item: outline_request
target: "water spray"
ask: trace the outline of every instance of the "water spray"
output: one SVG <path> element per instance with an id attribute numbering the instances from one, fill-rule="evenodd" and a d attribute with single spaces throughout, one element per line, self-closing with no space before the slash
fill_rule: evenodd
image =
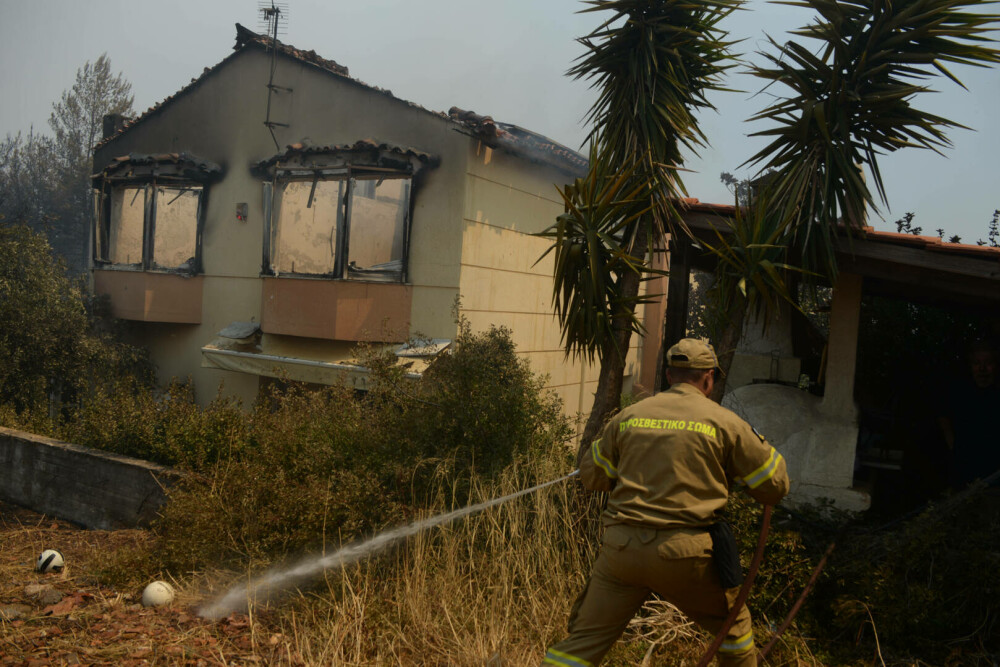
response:
<path id="1" fill-rule="evenodd" d="M 579 470 L 574 471 L 561 477 L 514 493 L 431 517 L 381 533 L 363 542 L 346 546 L 329 555 L 308 557 L 295 566 L 276 569 L 262 575 L 245 584 L 237 584 L 216 600 L 202 607 L 198 612 L 201 617 L 214 620 L 225 617 L 234 612 L 247 609 L 250 604 L 265 603 L 293 586 L 312 579 L 326 570 L 343 567 L 384 549 L 406 538 L 432 527 L 453 521 L 564 481 L 578 474 Z"/>

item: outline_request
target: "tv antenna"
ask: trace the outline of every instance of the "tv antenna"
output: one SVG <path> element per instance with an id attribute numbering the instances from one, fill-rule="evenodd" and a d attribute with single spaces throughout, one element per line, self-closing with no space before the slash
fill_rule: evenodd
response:
<path id="1" fill-rule="evenodd" d="M 272 40 L 276 41 L 278 36 L 286 33 L 289 8 L 287 1 L 267 0 L 258 0 L 258 12 L 260 15 L 258 25 L 260 32 L 268 35 Z"/>
<path id="2" fill-rule="evenodd" d="M 280 151 L 280 147 L 274 131 L 276 127 L 288 127 L 289 124 L 271 121 L 271 106 L 272 96 L 276 93 L 291 93 L 293 89 L 275 85 L 274 80 L 277 64 L 277 51 L 278 35 L 286 32 L 286 24 L 289 13 L 287 1 L 267 0 L 258 0 L 258 10 L 260 14 L 259 27 L 271 39 L 271 62 L 268 81 L 266 85 L 267 91 L 266 115 L 264 123 L 268 129 L 274 142 L 276 149 Z"/>

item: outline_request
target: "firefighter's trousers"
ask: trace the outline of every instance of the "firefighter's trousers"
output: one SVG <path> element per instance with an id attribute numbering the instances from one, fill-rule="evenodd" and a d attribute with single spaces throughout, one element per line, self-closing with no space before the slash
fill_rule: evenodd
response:
<path id="1" fill-rule="evenodd" d="M 711 556 L 711 539 L 705 531 L 659 530 L 626 525 L 617 525 L 606 528 L 599 554 L 589 581 L 573 607 L 569 622 L 570 637 L 550 647 L 543 664 L 570 667 L 588 667 L 599 663 L 652 591 L 677 607 L 689 618 L 714 635 L 721 628 L 738 593 L 738 589 L 723 589 Z M 720 665 L 746 667 L 757 665 L 749 611 L 744 605 L 729 631 L 718 655 Z"/>

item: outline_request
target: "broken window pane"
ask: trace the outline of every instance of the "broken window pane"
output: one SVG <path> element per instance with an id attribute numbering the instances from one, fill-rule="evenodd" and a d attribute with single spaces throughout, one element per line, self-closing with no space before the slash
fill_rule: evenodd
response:
<path id="1" fill-rule="evenodd" d="M 341 180 L 289 181 L 283 184 L 280 195 L 279 214 L 275 243 L 276 253 L 272 260 L 272 268 L 276 273 L 333 274 L 337 250 L 338 218 L 341 210 L 345 181 Z"/>
<path id="2" fill-rule="evenodd" d="M 357 180 L 354 187 L 350 213 L 350 226 L 348 263 L 349 275 L 353 273 L 355 277 L 362 277 L 368 274 L 391 274 L 401 276 L 403 268 L 404 240 L 410 180 L 397 178 L 377 180 L 373 179 Z"/>
<path id="3" fill-rule="evenodd" d="M 116 189 L 112 192 L 110 223 L 108 242 L 108 261 L 114 264 L 142 264 L 145 195 L 143 187 L 125 187 Z"/>
<path id="4" fill-rule="evenodd" d="M 184 269 L 193 271 L 195 267 L 198 210 L 201 193 L 201 187 L 176 188 L 172 187 L 156 187 L 155 230 L 153 252 L 153 267 L 158 268 Z"/>

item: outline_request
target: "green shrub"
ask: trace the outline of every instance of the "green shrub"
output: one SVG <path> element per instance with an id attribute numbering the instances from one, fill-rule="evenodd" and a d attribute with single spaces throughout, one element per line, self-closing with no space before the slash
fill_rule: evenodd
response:
<path id="1" fill-rule="evenodd" d="M 1000 562 L 1000 497 L 987 491 L 929 508 L 917 516 L 885 530 L 857 535 L 847 542 L 833 564 L 828 584 L 819 594 L 829 612 L 830 628 L 843 636 L 862 638 L 861 645 L 874 649 L 873 626 L 884 651 L 903 656 L 917 656 L 934 664 L 991 665 L 1000 649 L 1000 629 L 996 601 L 1000 591 L 1000 579 L 995 575 Z"/>
<path id="2" fill-rule="evenodd" d="M 791 627 L 768 660 L 775 664 L 794 663 L 793 650 L 802 650 L 801 637 L 810 637 L 808 648 L 823 665 L 871 664 L 871 657 L 880 651 L 887 664 L 912 664 L 916 657 L 930 664 L 989 665 L 1000 646 L 1000 634 L 995 601 L 1000 589 L 994 573 L 1000 560 L 1000 498 L 987 492 L 953 502 L 944 508 L 931 507 L 921 514 L 888 526 L 871 526 L 866 518 L 843 526 L 842 516 L 831 522 L 830 507 L 799 508 L 790 522 L 787 513 L 776 509 L 762 564 L 748 603 L 758 622 L 758 644 L 769 640 L 771 632 L 787 615 L 831 540 L 838 544 Z M 757 541 L 762 508 L 743 494 L 733 494 L 726 512 L 740 541 L 743 564 L 748 565 Z"/>
<path id="3" fill-rule="evenodd" d="M 171 492 L 169 501 L 156 527 L 157 539 L 156 558 L 159 566 L 176 572 L 205 567 L 259 565 L 309 549 L 318 550 L 326 544 L 338 545 L 385 525 L 400 522 L 405 512 L 394 494 L 388 493 L 375 475 L 361 470 L 332 470 L 298 476 L 274 462 L 274 450 L 267 447 L 259 458 L 220 462 L 203 478 L 196 477 Z"/>
<path id="4" fill-rule="evenodd" d="M 196 470 L 216 461 L 237 455 L 248 446 L 250 421 L 239 401 L 219 395 L 205 407 L 198 406 L 190 384 L 172 382 L 163 392 L 154 392 L 134 382 L 123 381 L 110 388 L 100 388 L 81 401 L 80 406 L 57 428 L 60 438 L 79 444 L 161 463 Z"/>
<path id="5" fill-rule="evenodd" d="M 828 517 L 819 511 L 799 510 L 815 522 L 813 526 L 788 521 L 788 515 L 776 508 L 772 514 L 771 525 L 762 560 L 747 603 L 754 617 L 758 647 L 770 640 L 772 632 L 787 615 L 805 587 L 814 568 L 826 547 L 830 533 L 824 530 L 829 524 Z M 741 561 L 745 571 L 749 567 L 758 541 L 764 507 L 742 492 L 731 493 L 725 512 L 725 518 L 732 526 L 740 547 Z M 795 624 L 783 643 L 777 644 L 769 659 L 769 664 L 797 664 L 792 657 L 801 647 L 800 635 L 812 636 L 823 630 L 808 604 L 795 616 Z"/>
<path id="6" fill-rule="evenodd" d="M 561 415 L 561 402 L 554 394 L 543 390 L 544 379 L 533 374 L 527 362 L 516 355 L 510 329 L 493 327 L 482 333 L 473 333 L 467 321 L 460 318 L 454 351 L 437 359 L 426 372 L 418 387 L 417 400 L 404 403 L 407 438 L 422 456 L 454 459 L 459 467 L 489 475 L 494 474 L 512 461 L 515 456 L 526 454 L 533 449 L 547 449 L 566 442 L 571 435 L 568 425 Z"/>
<path id="7" fill-rule="evenodd" d="M 81 285 L 68 280 L 61 262 L 55 259 L 45 238 L 23 226 L 0 226 L 0 403 L 8 407 L 3 413 L 4 424 L 41 426 L 40 417 L 31 413 L 47 413 L 63 404 L 72 406 L 95 388 L 111 385 L 126 377 L 148 385 L 153 376 L 145 352 L 122 342 L 108 315 L 105 301 L 88 297 Z"/>
<path id="8" fill-rule="evenodd" d="M 392 356 L 370 349 L 362 358 L 372 373 L 371 390 L 362 396 L 342 385 L 314 391 L 293 383 L 264 392 L 246 419 L 246 430 L 232 426 L 228 406 L 213 403 L 199 416 L 191 400 L 140 400 L 134 417 L 126 410 L 108 408 L 92 423 L 119 420 L 105 429 L 121 442 L 144 451 L 173 452 L 164 439 L 165 423 L 180 422 L 175 431 L 191 438 L 187 460 L 198 474 L 173 492 L 158 527 L 160 565 L 178 570 L 206 565 L 262 563 L 287 554 L 352 540 L 388 525 L 405 523 L 420 506 L 466 504 L 472 489 L 471 478 L 490 479 L 516 459 L 530 453 L 559 451 L 571 434 L 556 397 L 542 390 L 543 383 L 516 354 L 508 331 L 495 328 L 477 335 L 462 321 L 453 352 L 438 359 L 417 383 L 406 379 Z M 224 451 L 224 439 L 207 439 L 206 433 L 231 437 L 238 444 Z M 441 488 L 448 489 L 449 497 L 441 500 Z"/>

